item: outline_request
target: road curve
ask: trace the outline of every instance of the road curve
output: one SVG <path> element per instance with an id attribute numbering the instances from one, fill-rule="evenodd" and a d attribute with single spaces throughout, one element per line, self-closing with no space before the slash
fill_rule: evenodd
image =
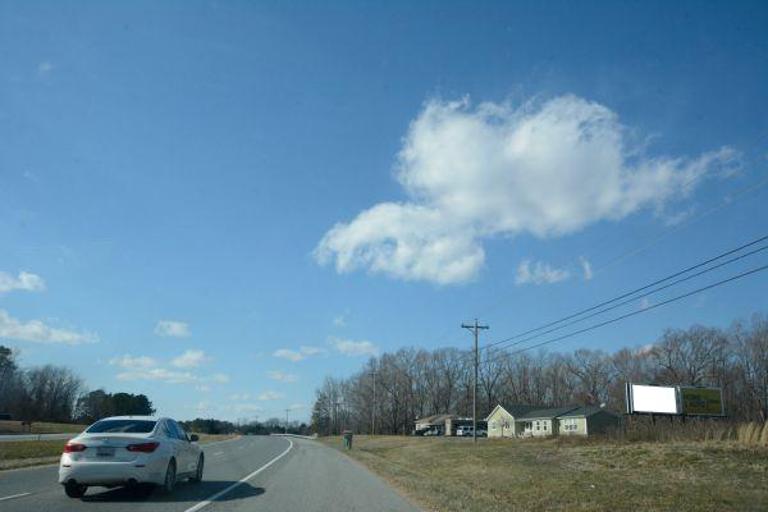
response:
<path id="1" fill-rule="evenodd" d="M 206 469 L 204 481 L 200 484 L 183 483 L 169 496 L 142 493 L 122 488 L 111 489 L 91 488 L 81 501 L 65 497 L 62 487 L 56 483 L 57 466 L 49 466 L 0 472 L 0 508 L 5 512 L 27 512 L 31 510 L 109 512 L 162 512 L 285 511 L 317 512 L 326 511 L 414 512 L 418 510 L 380 479 L 346 456 L 315 441 L 294 438 L 247 436 L 242 438 L 205 445 Z"/>

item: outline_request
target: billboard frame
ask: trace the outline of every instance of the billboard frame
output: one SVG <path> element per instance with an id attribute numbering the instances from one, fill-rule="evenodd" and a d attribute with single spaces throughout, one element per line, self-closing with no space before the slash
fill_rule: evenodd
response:
<path id="1" fill-rule="evenodd" d="M 705 386 L 683 386 L 679 385 L 673 386 L 661 386 L 650 384 L 640 384 L 627 381 L 625 387 L 626 415 L 642 415 L 651 416 L 652 420 L 655 416 L 663 416 L 672 417 L 677 416 L 684 417 L 710 417 L 723 418 L 727 416 L 725 410 L 725 402 L 723 398 L 723 391 L 721 387 Z M 634 401 L 632 385 L 675 389 L 676 408 L 679 412 L 674 413 L 638 411 L 634 410 Z M 686 412 L 683 397 L 684 390 L 713 390 L 718 392 L 720 397 L 720 414 L 698 413 L 692 413 Z"/>
<path id="2" fill-rule="evenodd" d="M 626 399 L 627 414 L 632 415 L 668 416 L 681 416 L 682 412 L 673 412 L 675 413 L 665 412 L 635 411 L 634 407 L 634 399 L 632 389 L 632 385 L 651 387 L 674 389 L 676 406 L 677 411 L 682 411 L 682 405 L 680 401 L 680 395 L 678 386 L 663 386 L 648 384 L 642 384 L 627 382 L 625 387 Z"/>

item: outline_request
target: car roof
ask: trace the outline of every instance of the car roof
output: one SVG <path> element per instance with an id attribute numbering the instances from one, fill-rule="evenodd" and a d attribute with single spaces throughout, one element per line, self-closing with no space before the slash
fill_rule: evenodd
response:
<path id="1" fill-rule="evenodd" d="M 103 418 L 98 421 L 111 420 L 130 420 L 128 419 L 147 421 L 153 421 L 157 422 L 157 421 L 169 419 L 165 417 L 160 417 L 141 415 L 127 415 L 125 416 L 115 416 Z"/>

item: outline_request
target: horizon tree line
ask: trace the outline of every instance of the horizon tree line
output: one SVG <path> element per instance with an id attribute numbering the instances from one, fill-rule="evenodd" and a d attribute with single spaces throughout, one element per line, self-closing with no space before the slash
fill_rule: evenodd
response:
<path id="1" fill-rule="evenodd" d="M 548 352 L 544 350 L 512 354 L 503 350 L 482 352 L 478 376 L 478 417 L 483 418 L 498 404 L 523 404 L 550 407 L 573 405 L 598 405 L 617 412 L 625 411 L 625 382 L 664 385 L 711 386 L 722 388 L 726 415 L 735 420 L 768 422 L 768 316 L 756 313 L 749 321 L 737 320 L 727 329 L 695 325 L 687 329 L 667 329 L 654 343 L 638 348 L 623 347 L 610 354 L 602 350 L 578 349 L 572 352 Z M 415 418 L 444 413 L 471 416 L 474 361 L 472 351 L 447 348 L 428 350 L 409 347 L 370 358 L 359 371 L 347 378 L 328 376 L 317 390 L 312 412 L 312 428 L 320 434 L 336 434 L 347 428 L 359 433 L 371 433 L 375 418 L 375 432 L 383 434 L 408 434 L 413 430 Z M 376 401 L 373 400 L 373 371 L 376 371 Z"/>

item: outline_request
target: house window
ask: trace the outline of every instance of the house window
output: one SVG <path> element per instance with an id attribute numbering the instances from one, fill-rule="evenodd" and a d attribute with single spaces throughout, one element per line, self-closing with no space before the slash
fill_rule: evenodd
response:
<path id="1" fill-rule="evenodd" d="M 547 428 L 547 422 L 542 422 L 543 424 L 543 430 L 545 430 L 546 432 Z"/>

